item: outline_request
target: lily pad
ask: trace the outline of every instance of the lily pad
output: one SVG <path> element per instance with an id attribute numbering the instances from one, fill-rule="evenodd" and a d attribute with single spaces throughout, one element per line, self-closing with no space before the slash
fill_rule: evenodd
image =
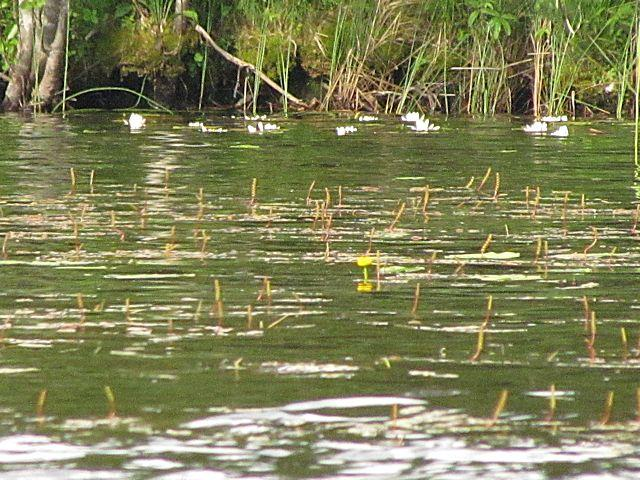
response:
<path id="1" fill-rule="evenodd" d="M 561 254 L 551 255 L 551 258 L 555 259 L 566 260 L 578 260 L 593 259 L 591 260 L 606 258 L 625 257 L 630 255 L 627 253 L 613 253 L 609 252 L 597 253 L 588 253 L 586 254 L 578 252 L 566 254 Z"/>
<path id="2" fill-rule="evenodd" d="M 382 274 L 391 275 L 401 274 L 406 273 L 414 273 L 419 272 L 424 270 L 424 267 L 416 266 L 402 266 L 398 265 L 396 266 L 392 266 L 382 267 L 380 270 Z"/>
<path id="3" fill-rule="evenodd" d="M 520 253 L 507 251 L 505 252 L 491 252 L 471 254 L 454 254 L 445 256 L 445 258 L 450 259 L 470 260 L 473 259 L 500 260 L 504 260 L 515 259 L 520 257 Z"/>
<path id="4" fill-rule="evenodd" d="M 229 146 L 229 148 L 236 149 L 260 149 L 261 147 L 257 145 L 245 144 L 240 144 L 238 145 L 233 145 Z"/>
<path id="5" fill-rule="evenodd" d="M 542 279 L 543 278 L 539 275 L 513 274 L 488 274 L 484 275 L 472 275 L 468 277 L 474 279 L 483 281 L 494 282 L 508 282 L 529 281 L 533 281 Z"/>

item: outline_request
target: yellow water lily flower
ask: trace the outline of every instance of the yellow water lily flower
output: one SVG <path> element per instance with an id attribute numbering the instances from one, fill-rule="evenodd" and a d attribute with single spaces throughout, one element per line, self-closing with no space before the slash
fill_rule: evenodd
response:
<path id="1" fill-rule="evenodd" d="M 363 268 L 363 279 L 366 284 L 368 280 L 368 275 L 367 268 L 365 267 L 371 266 L 373 262 L 371 257 L 368 255 L 364 255 L 362 256 L 358 256 L 357 259 L 357 265 L 362 268 Z"/>
<path id="2" fill-rule="evenodd" d="M 361 256 L 357 257 L 357 264 L 358 266 L 363 268 L 372 265 L 373 261 L 371 257 L 367 255 L 363 255 L 365 256 Z"/>

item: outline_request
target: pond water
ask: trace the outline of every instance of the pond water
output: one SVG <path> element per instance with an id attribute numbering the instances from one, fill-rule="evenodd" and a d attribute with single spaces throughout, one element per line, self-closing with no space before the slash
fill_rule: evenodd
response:
<path id="1" fill-rule="evenodd" d="M 354 121 L 330 116 L 276 119 L 281 130 L 249 136 L 244 120 L 208 116 L 205 123 L 226 128 L 226 133 L 204 133 L 186 126 L 193 116 L 149 116 L 146 129 L 131 134 L 118 114 L 79 114 L 68 117 L 0 117 L 0 325 L 0 478 L 221 478 L 440 478 L 637 478 L 639 470 L 640 302 L 637 295 L 640 248 L 636 231 L 638 192 L 632 158 L 633 126 L 612 122 L 573 123 L 569 139 L 526 135 L 519 120 L 440 120 L 441 130 L 419 135 L 392 118 L 358 126 L 358 132 L 338 138 L 334 128 Z"/>

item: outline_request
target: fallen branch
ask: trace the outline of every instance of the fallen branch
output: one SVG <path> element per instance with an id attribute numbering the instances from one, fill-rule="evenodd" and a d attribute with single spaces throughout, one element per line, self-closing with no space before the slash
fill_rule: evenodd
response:
<path id="1" fill-rule="evenodd" d="M 220 47 L 200 25 L 195 25 L 195 29 L 213 49 L 225 59 L 241 68 L 245 68 L 250 70 L 255 74 L 256 74 L 268 85 L 276 91 L 287 98 L 292 103 L 303 107 L 308 108 L 307 104 L 301 100 L 287 92 L 265 74 L 257 69 L 254 65 L 234 56 Z"/>

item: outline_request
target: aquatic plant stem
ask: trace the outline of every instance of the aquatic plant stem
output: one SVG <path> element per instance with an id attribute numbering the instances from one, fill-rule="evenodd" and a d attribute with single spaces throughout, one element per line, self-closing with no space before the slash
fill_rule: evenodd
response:
<path id="1" fill-rule="evenodd" d="M 392 232 L 393 232 L 399 220 L 404 212 L 406 205 L 404 201 L 400 206 L 396 214 L 395 215 L 394 219 L 391 224 L 387 229 L 387 231 Z"/>
<path id="2" fill-rule="evenodd" d="M 76 187 L 76 176 L 75 171 L 73 167 L 71 167 L 70 170 L 71 190 L 72 193 L 75 193 Z"/>
<path id="3" fill-rule="evenodd" d="M 609 391 L 606 398 L 605 403 L 603 414 L 599 422 L 601 426 L 607 425 L 610 421 L 613 407 L 614 399 L 614 391 Z"/>
<path id="4" fill-rule="evenodd" d="M 496 424 L 499 417 L 506 405 L 509 393 L 508 390 L 502 390 L 499 397 L 494 410 L 493 414 L 491 418 L 487 423 L 487 427 L 492 427 Z"/>
<path id="5" fill-rule="evenodd" d="M 6 259 L 7 257 L 8 259 L 8 243 L 11 237 L 12 233 L 10 231 L 5 233 L 3 242 L 2 247 L 2 258 Z"/>
<path id="6" fill-rule="evenodd" d="M 44 421 L 44 407 L 46 402 L 47 394 L 47 389 L 44 389 L 39 392 L 36 405 L 36 416 L 40 424 Z"/>
<path id="7" fill-rule="evenodd" d="M 115 396 L 110 386 L 104 386 L 104 392 L 107 399 L 108 407 L 108 411 L 107 418 L 112 419 L 117 417 L 115 398 Z"/>
<path id="8" fill-rule="evenodd" d="M 553 421 L 555 416 L 557 400 L 556 397 L 556 389 L 555 384 L 551 384 L 550 388 L 549 403 L 549 410 L 545 419 L 545 421 L 549 422 Z"/>
<path id="9" fill-rule="evenodd" d="M 418 309 L 420 298 L 420 283 L 417 283 L 415 289 L 413 303 L 411 313 L 414 317 L 416 314 Z"/>
<path id="10" fill-rule="evenodd" d="M 488 167 L 486 172 L 482 180 L 476 190 L 478 191 L 476 192 L 480 192 L 486 183 L 492 171 L 492 167 Z"/>

